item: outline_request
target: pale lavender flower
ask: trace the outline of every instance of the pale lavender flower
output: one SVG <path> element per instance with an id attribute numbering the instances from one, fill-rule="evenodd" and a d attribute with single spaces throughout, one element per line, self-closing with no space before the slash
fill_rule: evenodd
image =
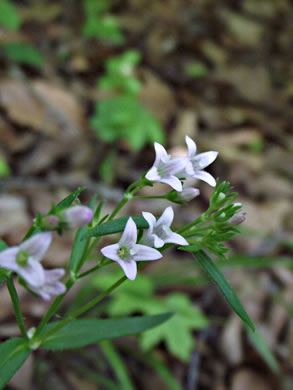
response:
<path id="1" fill-rule="evenodd" d="M 229 224 L 234 226 L 243 223 L 246 219 L 245 213 L 240 209 L 242 208 L 242 203 L 238 202 L 233 205 L 236 206 L 241 207 L 238 210 L 228 221 Z"/>
<path id="2" fill-rule="evenodd" d="M 185 173 L 186 177 L 190 177 L 205 181 L 206 182 L 213 187 L 216 186 L 216 182 L 213 176 L 207 172 L 202 170 L 212 163 L 217 158 L 218 152 L 214 151 L 207 152 L 198 154 L 196 154 L 197 150 L 196 143 L 188 136 L 186 136 L 185 139 L 188 149 L 187 164 L 186 162 Z"/>
<path id="3" fill-rule="evenodd" d="M 154 215 L 148 212 L 142 212 L 143 217 L 149 223 L 149 227 L 144 233 L 142 239 L 143 244 L 152 246 L 156 248 L 160 248 L 167 243 L 174 243 L 180 245 L 190 245 L 185 238 L 177 233 L 173 232 L 170 228 L 174 218 L 174 212 L 171 206 L 168 206 L 165 210 L 161 216 L 157 221 Z"/>
<path id="4" fill-rule="evenodd" d="M 52 235 L 50 232 L 43 232 L 35 235 L 22 243 L 18 246 L 12 247 L 0 252 L 0 267 L 13 271 L 20 275 L 32 288 L 37 288 L 43 285 L 45 281 L 45 272 L 40 262 L 44 256 L 51 243 Z"/>
<path id="5" fill-rule="evenodd" d="M 60 282 L 60 279 L 64 276 L 65 272 L 65 270 L 61 268 L 55 268 L 57 269 L 48 270 L 44 270 L 44 275 L 45 277 L 44 282 L 41 286 L 37 287 L 30 286 L 31 290 L 42 297 L 46 301 L 50 300 L 53 296 L 57 296 L 63 294 L 66 290 L 66 288 L 64 284 Z"/>
<path id="6" fill-rule="evenodd" d="M 180 180 L 176 175 L 184 170 L 187 161 L 183 158 L 177 158 L 171 159 L 171 157 L 162 145 L 156 142 L 154 144 L 156 155 L 155 161 L 152 168 L 148 171 L 145 177 L 148 181 L 161 182 L 167 184 L 177 191 L 182 191 L 182 185 Z"/>
<path id="7" fill-rule="evenodd" d="M 101 249 L 102 254 L 106 257 L 116 262 L 120 265 L 128 279 L 133 280 L 136 278 L 137 270 L 136 261 L 148 261 L 160 259 L 163 255 L 158 251 L 148 246 L 142 245 L 136 243 L 137 239 L 137 228 L 135 223 L 131 217 L 130 217 L 127 222 L 123 233 L 118 243 L 111 245 L 105 247 Z"/>
<path id="8" fill-rule="evenodd" d="M 201 191 L 197 188 L 196 188 L 189 186 L 185 186 L 183 183 L 183 188 L 182 192 L 179 192 L 178 195 L 179 200 L 181 200 L 185 202 L 187 202 L 195 198 L 195 197 L 199 196 L 200 192 Z"/>
<path id="9" fill-rule="evenodd" d="M 69 208 L 63 211 L 62 216 L 63 219 L 68 225 L 71 229 L 79 228 L 90 223 L 93 217 L 93 211 L 89 208 L 85 206 L 79 205 L 77 205 Z"/>

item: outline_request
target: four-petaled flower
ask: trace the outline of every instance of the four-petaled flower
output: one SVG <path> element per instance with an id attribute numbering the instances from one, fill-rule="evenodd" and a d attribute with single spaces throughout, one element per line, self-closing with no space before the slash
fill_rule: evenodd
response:
<path id="1" fill-rule="evenodd" d="M 171 159 L 171 157 L 162 145 L 156 142 L 155 141 L 154 145 L 156 156 L 155 161 L 152 168 L 148 171 L 145 177 L 148 181 L 161 182 L 167 184 L 177 191 L 182 191 L 182 184 L 177 175 L 178 173 L 183 171 L 186 165 L 186 161 L 182 158 L 177 158 Z"/>
<path id="2" fill-rule="evenodd" d="M 12 247 L 0 252 L 0 267 L 16 272 L 33 288 L 38 288 L 44 285 L 45 281 L 45 271 L 43 267 L 40 263 L 50 245 L 52 238 L 52 234 L 49 232 L 43 232 L 35 235 L 22 243 L 18 246 Z"/>
<path id="3" fill-rule="evenodd" d="M 156 248 L 160 248 L 166 243 L 174 243 L 180 245 L 190 245 L 185 238 L 177 233 L 173 232 L 170 228 L 174 218 L 174 212 L 171 206 L 168 206 L 165 210 L 161 216 L 157 221 L 154 215 L 148 212 L 142 212 L 143 216 L 149 224 L 149 228 L 144 232 L 142 239 L 143 244 L 152 246 Z"/>
<path id="4" fill-rule="evenodd" d="M 63 294 L 66 290 L 66 288 L 64 284 L 60 282 L 60 279 L 64 276 L 65 272 L 65 270 L 61 268 L 55 268 L 57 269 L 48 270 L 44 270 L 44 278 L 45 276 L 44 284 L 38 287 L 34 287 L 30 286 L 31 290 L 40 295 L 43 299 L 47 301 L 51 299 L 51 297 L 56 296 Z"/>
<path id="5" fill-rule="evenodd" d="M 162 254 L 154 248 L 136 243 L 137 239 L 137 228 L 135 223 L 131 217 L 127 221 L 125 228 L 121 237 L 118 243 L 111 245 L 105 247 L 101 249 L 102 254 L 106 257 L 116 262 L 120 265 L 128 279 L 133 280 L 136 278 L 137 270 L 137 261 L 147 261 L 160 259 L 162 256 Z"/>
<path id="6" fill-rule="evenodd" d="M 216 186 L 216 182 L 213 176 L 207 172 L 202 170 L 205 168 L 217 159 L 218 152 L 214 151 L 205 152 L 205 153 L 196 154 L 197 150 L 196 143 L 188 136 L 186 136 L 185 139 L 188 149 L 188 156 L 184 159 L 186 159 L 185 173 L 185 177 L 190 177 L 198 179 L 206 182 L 213 187 Z"/>

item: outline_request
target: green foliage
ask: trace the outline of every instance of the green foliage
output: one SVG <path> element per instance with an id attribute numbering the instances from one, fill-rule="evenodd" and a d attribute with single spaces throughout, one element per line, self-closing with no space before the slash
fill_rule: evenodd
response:
<path id="1" fill-rule="evenodd" d="M 107 98 L 96 103 L 95 112 L 91 122 L 92 127 L 99 137 L 106 143 L 112 143 L 118 140 L 125 140 L 133 151 L 141 150 L 147 143 L 159 142 L 164 144 L 164 135 L 161 127 L 159 123 L 153 116 L 140 102 L 138 98 L 138 94 L 141 88 L 141 84 L 134 74 L 135 67 L 140 60 L 140 53 L 134 50 L 130 50 L 118 56 L 109 59 L 106 63 L 106 74 L 99 80 L 98 87 L 104 90 L 108 90 L 113 96 Z"/>
<path id="2" fill-rule="evenodd" d="M 121 44 L 124 42 L 124 38 L 118 20 L 115 16 L 105 13 L 109 11 L 110 5 L 109 0 L 85 0 L 84 4 L 85 22 L 83 28 L 83 35 L 86 37 L 94 37 L 107 40 L 117 44 Z"/>
<path id="3" fill-rule="evenodd" d="M 136 97 L 131 95 L 123 95 L 121 96 L 116 96 L 97 103 L 96 108 L 95 115 L 92 119 L 91 123 L 98 136 L 106 143 L 112 143 L 120 139 L 126 140 L 132 150 L 137 151 L 141 149 L 145 144 L 156 142 L 164 143 L 164 137 L 159 123 L 142 104 L 138 101 Z"/>
<path id="4" fill-rule="evenodd" d="M 141 312 L 149 315 L 159 313 L 165 310 L 169 310 L 175 314 L 170 320 L 159 327 L 141 335 L 141 344 L 144 350 L 149 350 L 161 341 L 165 341 L 170 352 L 182 360 L 187 361 L 194 346 L 194 339 L 192 333 L 193 329 L 200 329 L 208 326 L 208 321 L 198 308 L 194 306 L 189 298 L 181 293 L 172 293 L 165 297 L 156 297 L 154 294 L 154 288 L 152 279 L 142 274 L 138 274 L 135 284 L 129 283 L 121 286 L 118 293 L 113 293 L 113 299 L 109 304 L 107 310 L 110 315 L 124 315 L 136 312 Z M 104 288 L 106 283 L 111 283 L 112 275 L 104 275 L 103 277 L 95 278 L 93 283 L 100 288 Z"/>
<path id="5" fill-rule="evenodd" d="M 29 355 L 30 354 L 30 350 L 23 339 L 19 338 L 12 338 L 0 344 L 0 389 L 3 389 L 5 385 L 6 385 L 16 372 L 23 364 Z"/>
<path id="6" fill-rule="evenodd" d="M 9 166 L 4 158 L 0 156 L 0 177 L 2 177 L 9 176 L 10 174 L 10 170 Z"/>
<path id="7" fill-rule="evenodd" d="M 186 75 L 193 78 L 202 78 L 208 75 L 209 73 L 209 71 L 205 64 L 201 62 L 197 61 L 194 61 L 187 64 L 186 65 L 184 70 Z"/>
<path id="8" fill-rule="evenodd" d="M 8 30 L 13 31 L 18 31 L 20 27 L 21 23 L 21 21 L 17 10 L 13 4 L 12 1 L 6 0 L 0 0 L 0 27 L 2 27 Z"/>
<path id="9" fill-rule="evenodd" d="M 107 340 L 119 337 L 136 334 L 140 333 L 159 325 L 168 320 L 173 315 L 170 313 L 166 313 L 157 315 L 115 319 L 86 319 L 74 320 L 69 323 L 42 342 L 41 347 L 52 350 L 59 350 L 77 348 L 104 340 Z M 44 333 L 48 332 L 58 324 L 58 322 L 53 322 L 44 327 Z"/>
<path id="10" fill-rule="evenodd" d="M 206 272 L 209 277 L 210 277 L 211 281 L 215 283 L 235 313 L 242 319 L 245 324 L 253 330 L 255 329 L 252 321 L 244 309 L 242 305 L 234 291 L 224 276 L 208 255 L 201 250 L 196 250 L 191 246 L 187 246 L 185 247 L 181 247 L 182 250 L 192 252 L 202 267 Z"/>
<path id="11" fill-rule="evenodd" d="M 2 49 L 5 55 L 12 61 L 18 63 L 26 64 L 31 65 L 38 67 L 43 66 L 44 62 L 44 58 L 40 52 L 40 51 L 28 43 L 20 42 L 16 42 L 14 43 L 8 43 L 2 46 Z"/>

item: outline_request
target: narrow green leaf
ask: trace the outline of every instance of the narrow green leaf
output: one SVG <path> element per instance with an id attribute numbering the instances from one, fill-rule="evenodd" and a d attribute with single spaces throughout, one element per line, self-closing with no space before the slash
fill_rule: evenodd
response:
<path id="1" fill-rule="evenodd" d="M 84 186 L 82 187 L 81 187 L 76 190 L 69 195 L 56 205 L 54 209 L 56 211 L 60 211 L 71 206 L 73 202 L 74 202 L 81 192 L 85 190 L 87 188 Z"/>
<path id="2" fill-rule="evenodd" d="M 250 328 L 246 328 L 247 331 L 249 339 L 252 344 L 268 365 L 275 374 L 280 374 L 280 368 L 278 363 L 268 344 L 257 329 L 253 332 L 252 332 Z"/>
<path id="3" fill-rule="evenodd" d="M 105 340 L 140 333 L 159 325 L 168 320 L 172 315 L 172 313 L 159 314 L 161 315 L 147 316 L 133 317 L 117 319 L 86 319 L 74 320 L 51 336 L 41 344 L 44 349 L 58 350 L 83 347 L 83 346 Z M 46 332 L 55 327 L 58 322 L 52 322 L 43 330 Z"/>
<path id="4" fill-rule="evenodd" d="M 246 324 L 253 330 L 255 329 L 254 325 L 252 321 L 244 309 L 242 305 L 234 291 L 224 276 L 208 255 L 201 250 L 193 253 L 202 267 L 207 273 L 211 279 L 217 286 L 221 292 L 224 296 L 231 307 L 238 315 L 244 322 Z M 185 247 L 181 247 L 182 249 Z"/>
<path id="5" fill-rule="evenodd" d="M 100 225 L 95 226 L 93 229 L 89 230 L 83 235 L 82 239 L 84 239 L 95 236 L 95 237 L 100 236 L 102 236 L 112 234 L 123 231 L 127 222 L 129 218 L 130 217 L 123 217 L 107 222 L 106 222 Z M 149 226 L 146 220 L 141 216 L 133 216 L 132 218 L 136 224 L 138 229 L 147 229 Z"/>
<path id="6" fill-rule="evenodd" d="M 29 355 L 30 353 L 30 349 L 25 343 L 24 339 L 20 338 L 13 338 L 9 340 L 0 344 L 0 389 L 4 389 L 5 384 L 6 385 L 16 372 L 23 364 Z"/>
<path id="7" fill-rule="evenodd" d="M 103 352 L 108 360 L 114 371 L 116 376 L 119 381 L 119 388 L 123 389 L 124 390 L 134 390 L 134 388 L 130 378 L 127 371 L 127 368 L 124 363 L 119 354 L 116 350 L 113 344 L 110 340 L 103 340 L 100 345 L 101 347 Z"/>

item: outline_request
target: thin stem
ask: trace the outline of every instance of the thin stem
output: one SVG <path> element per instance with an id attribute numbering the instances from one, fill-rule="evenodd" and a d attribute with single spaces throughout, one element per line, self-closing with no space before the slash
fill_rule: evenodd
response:
<path id="1" fill-rule="evenodd" d="M 60 329 L 62 328 L 68 323 L 75 318 L 78 317 L 85 312 L 89 310 L 93 307 L 109 294 L 122 284 L 125 280 L 127 280 L 126 276 L 123 276 L 115 283 L 102 293 L 77 310 L 71 314 L 65 319 L 60 322 L 52 329 L 48 332 L 43 335 L 42 334 L 41 340 L 45 340 L 46 339 L 55 333 Z"/>
<path id="2" fill-rule="evenodd" d="M 101 268 L 110 264 L 111 264 L 111 261 L 106 262 L 102 263 L 102 260 L 105 258 L 103 257 L 100 262 L 100 263 L 95 266 L 92 268 L 86 271 L 81 274 L 80 273 L 77 277 L 77 279 L 80 279 L 84 277 Z"/>
<path id="3" fill-rule="evenodd" d="M 7 285 L 9 293 L 10 294 L 18 325 L 20 329 L 22 336 L 27 340 L 29 339 L 28 338 L 24 323 L 24 320 L 21 312 L 18 295 L 14 285 L 13 279 L 13 275 L 10 275 L 8 279 L 7 280 Z"/>
<path id="4" fill-rule="evenodd" d="M 113 219 L 123 206 L 127 203 L 129 199 L 127 197 L 123 197 L 123 198 L 117 206 L 109 217 L 108 220 L 109 221 Z"/>

